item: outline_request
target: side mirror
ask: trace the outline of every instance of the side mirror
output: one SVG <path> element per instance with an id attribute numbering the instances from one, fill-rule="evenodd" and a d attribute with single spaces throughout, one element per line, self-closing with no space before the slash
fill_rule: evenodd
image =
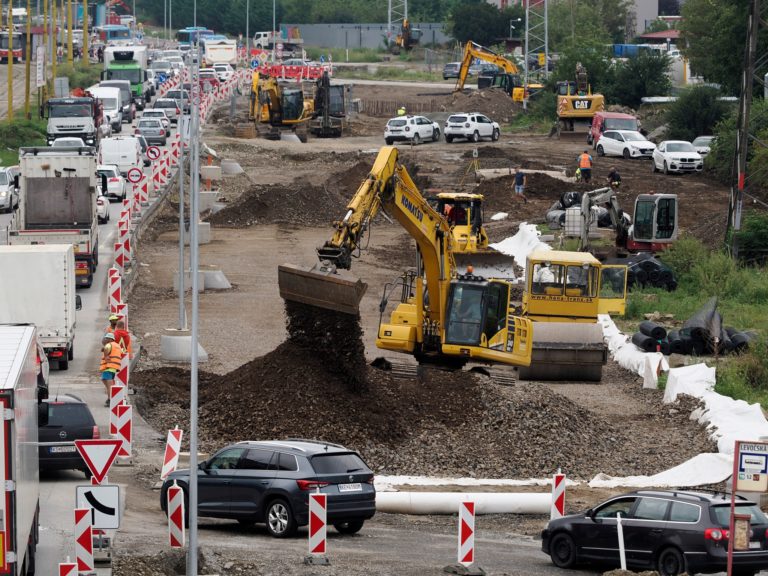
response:
<path id="1" fill-rule="evenodd" d="M 198 469 L 204 471 L 208 470 L 207 469 L 207 461 L 203 461 L 198 464 Z"/>
<path id="2" fill-rule="evenodd" d="M 78 311 L 82 309 L 82 300 L 80 295 L 76 295 L 76 303 L 75 301 L 76 306 L 76 310 L 78 310 Z"/>
<path id="3" fill-rule="evenodd" d="M 41 401 L 38 405 L 38 426 L 46 426 L 48 423 L 48 404 Z"/>
<path id="4" fill-rule="evenodd" d="M 590 518 L 590 519 L 594 520 L 595 516 L 595 510 L 591 508 L 589 509 L 588 509 L 586 513 L 586 517 Z"/>

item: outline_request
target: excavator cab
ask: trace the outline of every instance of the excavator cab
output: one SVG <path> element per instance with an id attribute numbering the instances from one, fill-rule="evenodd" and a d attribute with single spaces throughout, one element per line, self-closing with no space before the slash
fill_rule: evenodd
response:
<path id="1" fill-rule="evenodd" d="M 488 249 L 488 238 L 483 226 L 482 195 L 466 193 L 450 193 L 442 192 L 431 198 L 429 200 L 438 213 L 442 214 L 451 228 L 454 242 L 453 250 L 460 253 L 470 251 L 474 252 L 478 249 Z"/>
<path id="2" fill-rule="evenodd" d="M 641 194 L 636 197 L 634 213 L 634 223 L 627 244 L 627 248 L 632 251 L 650 251 L 655 252 L 663 250 L 677 239 L 678 233 L 678 221 L 677 196 L 672 194 Z"/>

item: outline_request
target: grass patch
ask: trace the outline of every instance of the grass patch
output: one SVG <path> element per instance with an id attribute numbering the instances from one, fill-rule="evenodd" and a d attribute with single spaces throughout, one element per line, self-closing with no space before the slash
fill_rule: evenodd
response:
<path id="1" fill-rule="evenodd" d="M 0 164 L 5 166 L 18 164 L 18 148 L 25 146 L 46 146 L 46 121 L 35 117 L 31 120 L 26 120 L 23 116 L 23 110 L 16 112 L 16 117 L 13 122 L 4 121 L 0 122 L 0 142 L 2 142 L 0 149 Z"/>
<path id="2" fill-rule="evenodd" d="M 657 311 L 674 315 L 678 321 L 688 320 L 711 296 L 718 296 L 718 310 L 722 314 L 724 325 L 733 326 L 740 330 L 755 330 L 764 337 L 768 332 L 768 268 L 755 266 L 745 266 L 729 258 L 727 254 L 718 251 L 710 252 L 696 239 L 683 237 L 660 257 L 675 273 L 679 283 L 677 291 L 671 293 L 661 289 L 647 289 L 642 292 L 633 292 L 628 296 L 626 318 L 638 321 L 644 320 L 644 314 Z M 751 402 L 758 402 L 768 410 L 768 350 L 764 339 L 753 344 L 749 352 L 739 357 L 728 357 L 718 365 L 716 390 L 725 395 Z"/>
<path id="3" fill-rule="evenodd" d="M 335 69 L 335 77 L 346 79 L 383 80 L 417 81 L 442 82 L 442 72 L 429 72 L 422 70 L 418 70 L 396 66 L 379 66 L 374 73 L 363 70 L 353 70 L 342 68 Z"/>
<path id="4" fill-rule="evenodd" d="M 69 80 L 70 91 L 76 88 L 87 88 L 100 82 L 100 74 L 103 69 L 103 65 L 95 64 L 87 65 L 83 60 L 76 62 L 71 66 L 65 63 L 57 66 L 57 75 L 62 76 L 66 76 Z"/>
<path id="5" fill-rule="evenodd" d="M 352 48 L 347 51 L 343 48 L 326 48 L 306 47 L 307 58 L 311 60 L 319 61 L 321 54 L 327 60 L 330 53 L 333 62 L 338 63 L 342 62 L 359 63 L 374 63 L 383 61 L 387 54 L 383 49 L 361 48 Z"/>

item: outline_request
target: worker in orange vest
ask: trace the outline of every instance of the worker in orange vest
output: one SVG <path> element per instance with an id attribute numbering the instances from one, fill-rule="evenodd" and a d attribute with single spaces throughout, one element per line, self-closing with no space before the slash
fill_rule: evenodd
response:
<path id="1" fill-rule="evenodd" d="M 114 314 L 113 314 L 108 317 L 109 325 L 106 327 L 105 332 L 107 334 L 113 334 L 115 331 L 117 322 L 118 322 L 119 318 L 120 317 Z"/>
<path id="2" fill-rule="evenodd" d="M 586 149 L 584 151 L 578 158 L 578 167 L 580 171 L 582 180 L 587 183 L 591 181 L 592 164 L 593 160 Z"/>
<path id="3" fill-rule="evenodd" d="M 102 356 L 100 365 L 101 379 L 106 391 L 107 398 L 104 406 L 109 407 L 111 387 L 114 383 L 115 377 L 121 366 L 121 359 L 123 355 L 123 350 L 115 341 L 115 337 L 113 333 L 106 333 L 102 340 Z"/>

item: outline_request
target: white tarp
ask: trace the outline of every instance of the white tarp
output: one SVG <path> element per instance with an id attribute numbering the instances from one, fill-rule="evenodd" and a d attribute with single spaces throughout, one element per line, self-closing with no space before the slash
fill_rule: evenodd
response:
<path id="1" fill-rule="evenodd" d="M 516 264 L 523 269 L 523 274 L 525 273 L 526 261 L 528 254 L 535 250 L 551 250 L 550 246 L 540 241 L 541 234 L 535 225 L 523 222 L 519 226 L 519 231 L 513 236 L 505 239 L 497 243 L 491 244 L 490 247 L 499 252 L 513 257 Z"/>
<path id="2" fill-rule="evenodd" d="M 374 481 L 376 492 L 396 490 L 402 486 L 489 486 L 510 487 L 533 486 L 545 486 L 553 484 L 552 478 L 519 480 L 510 479 L 472 478 L 466 477 L 454 478 L 400 475 L 376 475 Z M 566 479 L 566 485 L 573 486 L 578 485 L 578 482 Z"/>
<path id="3" fill-rule="evenodd" d="M 604 339 L 613 358 L 623 368 L 644 378 L 644 388 L 656 388 L 658 371 L 669 371 L 669 366 L 664 356 L 657 352 L 647 353 L 640 350 L 630 341 L 628 336 L 622 333 L 608 315 L 601 315 L 597 318 L 603 329 Z"/>
<path id="4" fill-rule="evenodd" d="M 612 477 L 604 474 L 598 474 L 588 483 L 591 488 L 639 487 L 669 487 L 692 486 L 715 484 L 722 482 L 729 478 L 732 472 L 733 460 L 728 455 L 711 453 L 702 453 L 675 467 L 651 476 Z"/>
<path id="5" fill-rule="evenodd" d="M 498 212 L 491 216 L 491 220 L 494 221 L 500 221 L 505 219 L 508 217 L 508 213 L 504 212 Z"/>

